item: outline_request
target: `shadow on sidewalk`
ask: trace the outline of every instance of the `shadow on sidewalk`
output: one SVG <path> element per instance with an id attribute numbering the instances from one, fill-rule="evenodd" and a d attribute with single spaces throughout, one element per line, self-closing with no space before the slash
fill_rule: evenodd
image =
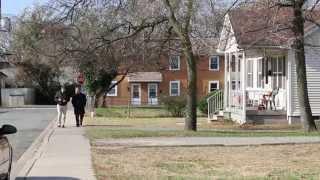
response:
<path id="1" fill-rule="evenodd" d="M 80 180 L 79 178 L 67 177 L 42 177 L 39 176 L 35 177 L 18 177 L 14 179 L 16 180 Z"/>

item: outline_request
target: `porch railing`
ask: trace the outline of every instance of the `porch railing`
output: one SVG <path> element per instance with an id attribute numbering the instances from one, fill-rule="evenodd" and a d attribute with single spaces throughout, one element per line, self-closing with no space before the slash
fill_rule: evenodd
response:
<path id="1" fill-rule="evenodd" d="M 286 108 L 286 90 L 279 90 L 279 91 L 273 98 L 271 95 L 271 91 L 269 90 L 247 90 L 246 93 L 246 106 L 248 110 L 258 110 L 260 105 L 261 106 L 267 110 L 268 109 L 273 109 L 275 108 L 279 110 L 285 110 Z"/>
<path id="2" fill-rule="evenodd" d="M 216 90 L 214 94 L 207 99 L 208 107 L 208 119 L 210 120 L 214 118 L 222 109 L 223 111 L 223 103 L 224 99 L 223 96 L 223 92 L 220 90 Z"/>

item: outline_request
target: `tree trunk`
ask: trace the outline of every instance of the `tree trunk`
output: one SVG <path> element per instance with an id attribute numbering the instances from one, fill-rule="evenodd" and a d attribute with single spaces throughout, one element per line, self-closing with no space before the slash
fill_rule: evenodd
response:
<path id="1" fill-rule="evenodd" d="M 104 93 L 98 93 L 100 94 L 96 94 L 96 100 L 95 98 L 96 103 L 95 101 L 95 107 L 100 107 L 98 108 L 103 107 L 104 107 L 105 102 L 104 104 L 105 98 L 106 97 Z"/>
<path id="2" fill-rule="evenodd" d="M 90 102 L 89 106 L 90 104 L 89 110 L 90 108 L 90 115 L 92 119 L 95 115 L 95 111 L 96 97 L 95 95 L 91 95 L 90 98 Z"/>
<path id="3" fill-rule="evenodd" d="M 187 62 L 187 74 L 188 78 L 187 91 L 187 100 L 186 113 L 185 126 L 185 130 L 188 130 L 197 131 L 197 74 L 196 59 L 193 53 L 192 48 L 191 42 L 187 38 L 186 42 L 187 41 L 184 45 L 184 54 L 186 58 Z"/>
<path id="4" fill-rule="evenodd" d="M 189 130 L 196 131 L 197 129 L 197 66 L 196 59 L 193 53 L 192 44 L 189 37 L 190 29 L 191 18 L 193 14 L 193 10 L 194 0 L 189 0 L 186 2 L 187 10 L 186 14 L 184 18 L 184 23 L 179 21 L 176 17 L 174 9 L 169 0 L 164 0 L 165 5 L 168 7 L 169 13 L 169 19 L 172 26 L 175 32 L 180 39 L 182 44 L 183 52 L 186 58 L 188 82 L 187 87 L 187 102 L 186 113 L 185 126 L 185 130 Z M 181 1 L 184 2 L 186 1 Z"/>
<path id="5" fill-rule="evenodd" d="M 300 111 L 300 118 L 303 125 L 304 130 L 308 132 L 317 130 L 315 123 L 315 122 L 312 116 L 312 113 L 309 101 L 307 81 L 306 68 L 305 60 L 304 37 L 304 22 L 303 13 L 302 9 L 304 2 L 303 0 L 297 0 L 294 4 L 294 14 L 293 27 L 292 27 L 295 37 L 293 45 L 293 48 L 295 52 L 295 58 L 297 78 L 298 90 L 298 95 Z"/>

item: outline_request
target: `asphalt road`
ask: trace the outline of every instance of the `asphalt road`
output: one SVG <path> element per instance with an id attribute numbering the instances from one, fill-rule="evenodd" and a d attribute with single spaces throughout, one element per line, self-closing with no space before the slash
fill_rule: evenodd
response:
<path id="1" fill-rule="evenodd" d="M 10 124 L 15 126 L 18 130 L 17 134 L 12 135 L 8 135 L 9 140 L 13 147 L 14 152 L 13 157 L 14 161 L 17 161 L 21 155 L 25 152 L 32 143 L 40 134 L 55 117 L 56 115 L 56 109 L 53 107 L 48 107 L 44 108 L 37 108 L 15 109 L 0 109 L 0 127 L 4 124 Z"/>

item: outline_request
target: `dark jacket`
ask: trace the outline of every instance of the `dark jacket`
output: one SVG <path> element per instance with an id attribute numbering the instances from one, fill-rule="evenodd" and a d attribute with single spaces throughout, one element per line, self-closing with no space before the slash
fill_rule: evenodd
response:
<path id="1" fill-rule="evenodd" d="M 60 105 L 64 106 L 68 104 L 66 103 L 68 103 L 70 99 L 66 93 L 67 92 L 62 93 L 61 91 L 58 91 L 55 96 L 55 102 Z"/>
<path id="2" fill-rule="evenodd" d="M 80 94 L 75 94 L 72 98 L 72 102 L 74 109 L 74 113 L 77 114 L 84 114 L 85 112 L 86 100 L 87 102 L 86 97 L 83 93 L 78 93 Z"/>

